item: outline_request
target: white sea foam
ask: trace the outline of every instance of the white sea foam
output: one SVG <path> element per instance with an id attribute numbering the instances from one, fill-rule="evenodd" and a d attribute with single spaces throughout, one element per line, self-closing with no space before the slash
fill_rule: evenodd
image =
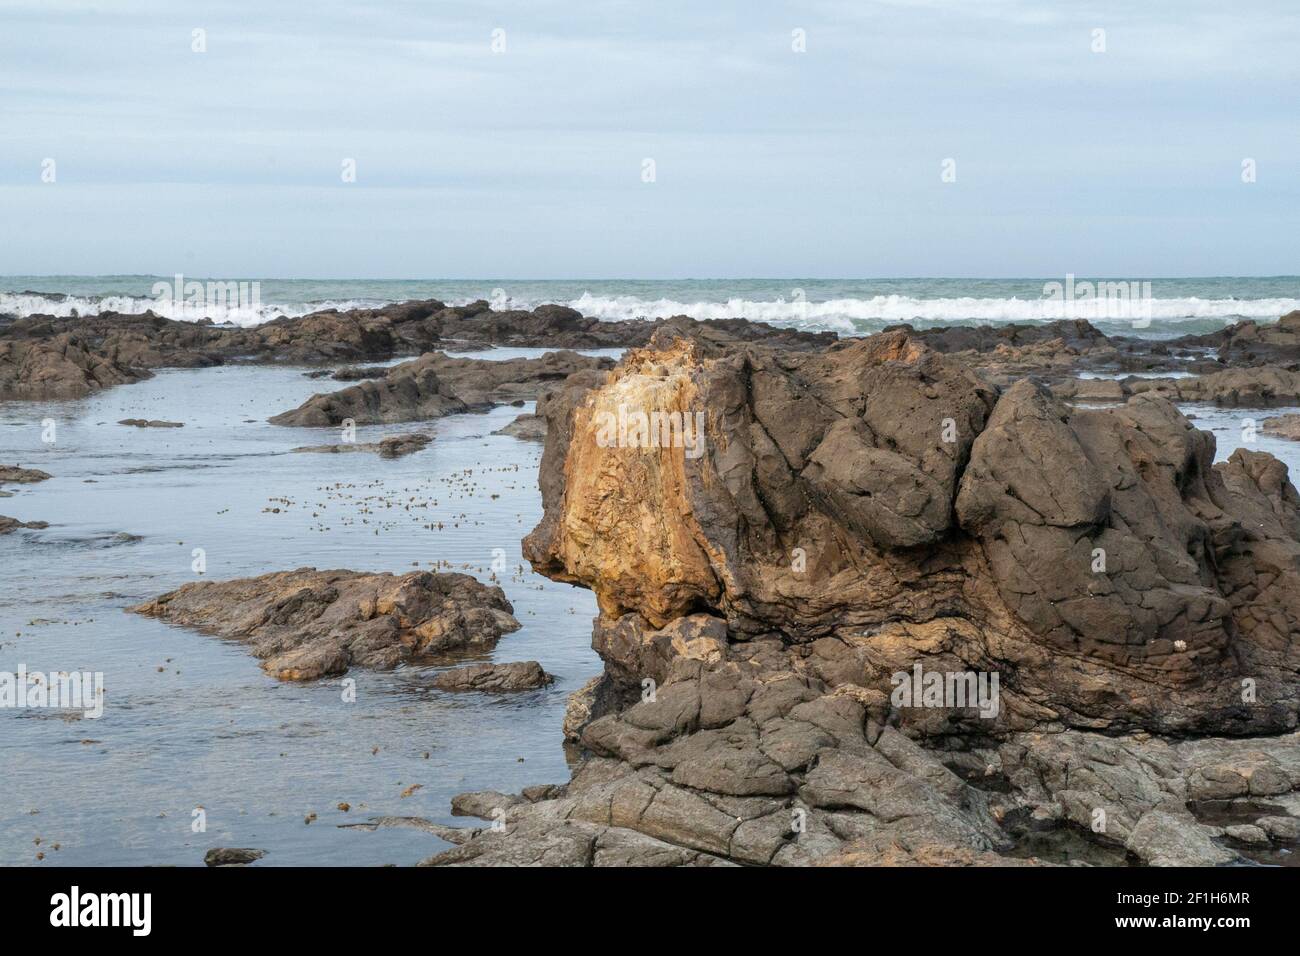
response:
<path id="1" fill-rule="evenodd" d="M 921 298 L 899 295 L 807 301 L 779 298 L 767 300 L 681 301 L 669 298 L 652 299 L 629 295 L 599 295 L 587 292 L 564 303 L 582 314 L 608 321 L 687 315 L 697 319 L 742 318 L 778 324 L 851 333 L 891 323 L 945 324 L 1049 321 L 1062 318 L 1077 318 L 1118 326 L 1131 326 L 1131 322 L 1109 316 L 1105 299 L 1064 301 L 1048 298 L 987 297 Z M 143 296 L 63 297 L 34 293 L 0 292 L 0 315 L 46 314 L 63 317 L 93 315 L 109 311 L 132 314 L 148 311 L 171 318 L 191 319 L 195 316 L 182 306 Z M 1150 299 L 1150 317 L 1155 324 L 1166 325 L 1207 320 L 1237 321 L 1241 319 L 1272 320 L 1300 307 L 1300 298 L 1216 299 L 1173 297 Z M 212 320 L 251 327 L 281 316 L 298 316 L 323 309 L 375 308 L 389 301 L 377 299 L 344 299 L 318 302 L 263 302 L 249 309 L 235 305 L 213 309 Z M 494 308 L 530 309 L 549 300 L 527 300 L 498 293 L 488 297 Z M 449 304 L 465 304 L 469 299 L 449 299 Z"/>
<path id="2" fill-rule="evenodd" d="M 0 292 L 0 315 L 30 316 L 39 314 L 60 317 L 91 316 L 103 313 L 142 314 L 147 311 L 168 318 L 196 320 L 195 309 L 184 302 L 145 296 L 55 296 L 36 293 Z M 330 308 L 344 310 L 376 307 L 387 303 L 383 300 L 349 300 L 283 303 L 264 302 L 255 306 L 217 305 L 204 311 L 204 316 L 217 323 L 227 323 L 246 327 L 258 325 L 282 316 L 294 317 Z"/>
<path id="3" fill-rule="evenodd" d="M 789 300 L 753 301 L 733 298 L 725 302 L 682 302 L 666 299 L 646 300 L 631 296 L 596 296 L 585 294 L 567 304 L 582 313 L 608 320 L 665 317 L 684 313 L 698 319 L 741 317 L 766 322 L 815 326 L 847 331 L 854 329 L 853 321 L 895 323 L 919 321 L 929 323 L 958 322 L 1048 321 L 1063 318 L 1076 318 L 1107 322 L 1107 302 L 1103 299 L 1063 301 L 1049 298 L 918 298 L 896 295 L 834 299 L 820 302 Z M 1280 298 L 1243 300 L 1231 299 L 1153 298 L 1150 304 L 1152 320 L 1174 322 L 1219 318 L 1228 319 L 1248 318 L 1270 320 L 1300 307 L 1300 299 Z"/>

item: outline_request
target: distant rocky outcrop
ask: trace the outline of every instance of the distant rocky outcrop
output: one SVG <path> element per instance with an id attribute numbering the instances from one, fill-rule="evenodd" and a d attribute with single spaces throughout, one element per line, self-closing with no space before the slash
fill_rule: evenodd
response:
<path id="1" fill-rule="evenodd" d="M 502 635 L 521 627 L 500 587 L 484 585 L 468 575 L 456 573 L 412 572 L 400 575 L 305 568 L 244 579 L 194 582 L 128 610 L 176 624 L 194 627 L 248 644 L 268 674 L 282 680 L 300 681 L 341 674 L 353 666 L 387 670 L 405 662 L 434 658 L 458 651 L 490 649 Z"/>
<path id="2" fill-rule="evenodd" d="M 1068 379 L 1051 384 L 1051 392 L 1060 399 L 1076 402 L 1122 402 L 1135 395 L 1159 396 L 1178 403 L 1204 403 L 1228 407 L 1265 408 L 1300 404 L 1300 371 L 1284 367 L 1264 365 L 1225 369 L 1201 375 L 1180 377 L 1127 377 L 1119 380 L 1089 379 Z"/>
<path id="3" fill-rule="evenodd" d="M 272 424 L 290 426 L 336 426 L 348 419 L 359 425 L 427 420 L 523 399 L 536 399 L 542 389 L 559 382 L 580 370 L 611 368 L 612 361 L 565 351 L 547 353 L 540 357 L 498 361 L 458 358 L 435 352 L 393 367 L 382 379 L 367 381 L 335 392 L 316 395 L 298 408 L 270 418 Z"/>
<path id="4" fill-rule="evenodd" d="M 131 315 L 112 313 L 64 318 L 39 315 L 0 323 L 0 399 L 64 399 L 81 397 L 102 388 L 147 379 L 154 368 L 195 368 L 238 362 L 301 364 L 377 361 L 422 354 L 435 349 L 506 346 L 570 349 L 619 348 L 644 345 L 657 328 L 696 324 L 684 315 L 668 320 L 604 322 L 559 305 L 544 305 L 532 310 L 493 311 L 486 301 L 451 307 L 436 299 L 400 303 L 375 309 L 326 310 L 299 317 L 284 317 L 246 328 L 164 318 L 149 312 Z M 737 319 L 702 322 L 710 336 L 731 341 L 764 341 L 789 349 L 821 348 L 837 340 L 834 333 L 808 333 Z M 368 377 L 378 369 L 353 369 L 338 375 Z"/>

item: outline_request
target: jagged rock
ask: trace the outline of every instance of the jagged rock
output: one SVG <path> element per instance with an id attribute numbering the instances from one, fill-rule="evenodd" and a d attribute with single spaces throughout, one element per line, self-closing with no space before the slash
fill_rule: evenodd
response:
<path id="1" fill-rule="evenodd" d="M 151 377 L 150 371 L 128 365 L 99 349 L 79 333 L 65 332 L 30 338 L 22 336 L 23 319 L 0 328 L 0 399 L 55 400 L 79 398 L 103 388 L 135 382 Z"/>
<path id="2" fill-rule="evenodd" d="M 184 423 L 173 422 L 162 420 L 150 420 L 135 418 L 120 420 L 117 424 L 141 428 L 179 428 L 184 427 Z"/>
<path id="3" fill-rule="evenodd" d="M 1215 466 L 1213 436 L 1195 430 L 1168 401 L 1150 394 L 1104 410 L 1070 409 L 1027 380 L 999 394 L 962 366 L 898 332 L 809 354 L 658 338 L 607 375 L 575 375 L 538 402 L 549 428 L 540 477 L 546 515 L 524 544 L 536 570 L 594 590 L 600 610 L 592 635 L 606 672 L 573 697 L 564 730 L 590 755 L 561 794 L 506 809 L 504 827 L 426 862 L 439 866 L 537 861 L 603 865 L 593 846 L 634 833 L 649 856 L 755 864 L 988 865 L 1001 861 L 1024 826 L 1070 828 L 1108 856 L 1156 865 L 1225 864 L 1241 859 L 1191 809 L 1203 800 L 1293 794 L 1300 786 L 1296 725 L 1300 499 L 1276 458 L 1242 450 Z M 707 415 L 699 440 L 653 444 L 627 440 L 627 411 Z M 939 682 L 936 701 L 918 684 L 915 701 L 897 693 L 920 666 L 943 677 L 1001 675 L 999 699 L 982 702 L 980 686 Z"/>
<path id="4" fill-rule="evenodd" d="M 547 686 L 555 679 L 544 671 L 537 661 L 526 661 L 501 664 L 476 664 L 455 668 L 438 674 L 432 681 L 432 686 L 441 690 L 460 691 L 506 692 L 534 689 Z"/>
<path id="5" fill-rule="evenodd" d="M 775 631 L 792 643 L 817 645 L 817 666 L 888 694 L 892 676 L 922 661 L 930 671 L 1001 673 L 1000 730 L 1054 723 L 1086 728 L 1247 733 L 1292 729 L 1300 700 L 1293 674 L 1300 665 L 1300 511 L 1282 465 L 1269 456 L 1241 451 L 1215 466 L 1213 435 L 1195 430 L 1168 401 L 1144 394 L 1115 409 L 1070 409 L 1027 380 L 998 396 L 967 369 L 897 332 L 812 353 L 776 354 L 758 346 L 717 350 L 693 340 L 632 352 L 605 380 L 573 379 L 547 397 L 548 438 L 540 477 L 546 516 L 525 541 L 525 555 L 544 575 L 592 588 L 602 611 L 594 644 L 618 677 L 663 677 L 667 632 L 701 612 L 720 619 L 730 640 Z M 705 421 L 696 449 L 601 441 L 600 431 L 623 409 Z M 1256 682 L 1256 705 L 1241 706 L 1244 679 Z M 915 708 L 904 719 L 921 725 L 935 715 Z"/>
<path id="6" fill-rule="evenodd" d="M 391 459 L 401 457 L 419 451 L 433 441 L 433 436 L 419 433 L 407 433 L 386 437 L 378 442 L 364 443 L 353 442 L 325 445 L 296 447 L 290 450 L 297 453 L 327 453 L 332 454 L 362 452 L 378 454 L 382 458 Z"/>
<path id="7" fill-rule="evenodd" d="M 128 610 L 246 642 L 267 673 L 282 680 L 310 680 L 343 673 L 353 665 L 387 670 L 402 663 L 469 649 L 490 649 L 502 635 L 520 628 L 500 587 L 483 585 L 467 574 L 416 572 L 399 575 L 307 568 L 224 582 L 204 581 L 192 583 Z"/>
<path id="8" fill-rule="evenodd" d="M 8 516 L 0 515 L 0 535 L 6 535 L 20 529 L 41 530 L 49 527 L 48 523 L 43 521 L 37 521 L 23 522 Z"/>
<path id="9" fill-rule="evenodd" d="M 27 469 L 16 465 L 10 466 L 0 464 L 0 484 L 7 483 L 34 483 L 47 480 L 52 476 L 47 473 L 37 469 Z"/>
<path id="10" fill-rule="evenodd" d="M 521 414 L 508 424 L 492 433 L 495 434 L 511 436 L 523 441 L 545 442 L 547 423 L 543 416 L 535 414 Z"/>
<path id="11" fill-rule="evenodd" d="M 266 850 L 246 848 L 213 848 L 206 852 L 204 858 L 205 865 L 209 867 L 241 866 L 250 864 L 266 856 Z"/>
<path id="12" fill-rule="evenodd" d="M 356 425 L 426 420 L 522 398 L 535 399 L 542 387 L 562 380 L 577 371 L 610 367 L 610 360 L 583 356 L 573 352 L 550 352 L 538 358 L 497 361 L 456 358 L 437 352 L 392 367 L 382 379 L 369 381 L 332 393 L 314 396 L 297 409 L 270 418 L 271 424 L 295 426 L 334 426 L 350 418 Z"/>

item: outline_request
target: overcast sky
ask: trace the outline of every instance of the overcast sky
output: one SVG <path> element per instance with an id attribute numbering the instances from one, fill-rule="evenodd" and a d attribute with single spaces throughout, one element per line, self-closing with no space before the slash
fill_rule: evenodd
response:
<path id="1" fill-rule="evenodd" d="M 191 2 L 184 0 L 0 0 L 0 274 L 184 273 L 216 276 L 476 278 L 994 276 L 1296 274 L 1300 267 L 1300 10 L 1295 1 L 861 0 L 854 2 L 669 2 L 318 0 Z M 356 160 L 356 183 L 343 182 L 343 160 Z M 1257 182 L 1242 182 L 1244 159 L 1255 160 Z M 943 182 L 943 160 L 955 159 L 956 182 Z M 206 52 L 193 52 L 195 29 L 206 30 Z M 54 183 L 41 182 L 44 160 L 54 159 Z M 654 159 L 654 182 L 643 182 L 644 159 Z M 806 52 L 795 52 L 794 30 L 806 32 Z"/>

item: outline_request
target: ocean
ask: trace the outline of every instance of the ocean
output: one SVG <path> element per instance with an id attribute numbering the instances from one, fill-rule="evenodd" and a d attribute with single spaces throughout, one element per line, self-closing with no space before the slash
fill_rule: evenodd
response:
<path id="1" fill-rule="evenodd" d="M 404 300 L 436 298 L 454 305 L 485 298 L 496 308 L 530 308 L 556 302 L 605 321 L 685 315 L 700 319 L 742 317 L 784 326 L 852 335 L 876 332 L 889 325 L 908 322 L 919 328 L 947 325 L 1046 321 L 1073 317 L 1089 319 L 1107 332 L 1162 338 L 1208 332 L 1245 319 L 1269 321 L 1300 307 L 1300 276 L 1175 278 L 1077 276 L 1073 278 L 1073 284 L 1122 282 L 1143 297 L 1136 322 L 1134 308 L 1108 309 L 1100 300 L 1080 296 L 1055 298 L 1044 290 L 1049 283 L 1069 284 L 1070 277 L 1003 279 L 966 278 L 659 280 L 323 280 L 185 276 L 186 281 L 257 282 L 256 301 L 210 309 L 213 320 L 252 326 L 281 315 L 294 316 L 325 308 L 373 307 Z M 85 315 L 102 311 L 141 312 L 152 308 L 156 313 L 183 318 L 183 310 L 153 295 L 156 283 L 175 284 L 175 276 L 0 276 L 0 315 Z"/>

